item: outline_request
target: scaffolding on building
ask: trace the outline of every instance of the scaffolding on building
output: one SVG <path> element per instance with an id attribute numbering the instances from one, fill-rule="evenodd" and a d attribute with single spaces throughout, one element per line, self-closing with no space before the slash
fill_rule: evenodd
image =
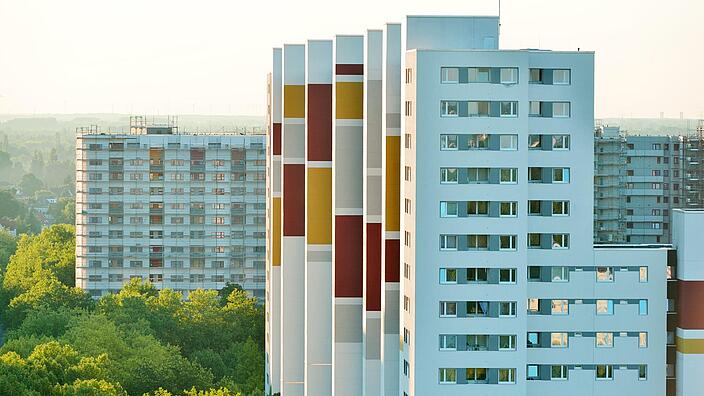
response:
<path id="1" fill-rule="evenodd" d="M 599 243 L 613 243 L 626 242 L 626 232 L 625 219 L 626 213 L 625 200 L 621 190 L 625 187 L 626 137 L 620 132 L 618 127 L 605 126 L 598 122 L 595 132 L 594 160 L 594 242 Z"/>
<path id="2" fill-rule="evenodd" d="M 685 198 L 686 208 L 704 208 L 704 120 L 699 120 L 696 127 L 695 131 L 688 135 L 685 146 L 685 165 Z"/>

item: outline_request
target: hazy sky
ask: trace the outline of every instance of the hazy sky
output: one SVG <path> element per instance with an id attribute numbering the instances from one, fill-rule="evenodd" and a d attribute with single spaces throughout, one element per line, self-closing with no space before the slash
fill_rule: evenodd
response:
<path id="1" fill-rule="evenodd" d="M 386 22 L 402 22 L 406 14 L 497 15 L 499 0 L 358 0 L 342 5 L 337 1 L 299 0 L 292 1 L 212 0 L 0 0 L 0 113 L 50 113 L 119 112 L 123 113 L 264 115 L 266 102 L 265 85 L 273 46 L 299 42 L 309 38 L 331 38 L 336 33 L 363 33 L 366 28 L 377 28 Z M 657 117 L 662 110 L 668 117 L 679 117 L 680 111 L 690 118 L 704 117 L 704 0 L 502 0 L 501 49 L 535 48 L 596 51 L 596 117 Z"/>

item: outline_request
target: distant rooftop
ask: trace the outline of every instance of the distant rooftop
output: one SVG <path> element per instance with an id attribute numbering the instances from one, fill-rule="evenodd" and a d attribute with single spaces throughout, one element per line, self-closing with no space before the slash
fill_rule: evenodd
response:
<path id="1" fill-rule="evenodd" d="M 265 131 L 261 128 L 257 127 L 237 127 L 233 130 L 228 130 L 184 131 L 179 130 L 177 116 L 130 116 L 130 121 L 129 130 L 122 129 L 116 130 L 113 129 L 103 130 L 97 125 L 92 125 L 85 127 L 76 127 L 76 135 L 244 135 L 263 135 Z"/>

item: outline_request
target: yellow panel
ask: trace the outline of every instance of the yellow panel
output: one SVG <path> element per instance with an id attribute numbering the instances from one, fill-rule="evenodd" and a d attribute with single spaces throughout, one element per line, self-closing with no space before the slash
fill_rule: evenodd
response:
<path id="1" fill-rule="evenodd" d="M 307 211 L 307 242 L 310 244 L 332 244 L 332 168 L 308 168 L 308 174 Z"/>
<path id="2" fill-rule="evenodd" d="M 285 118 L 305 118 L 305 86 L 301 85 L 284 85 L 284 108 L 283 110 Z"/>
<path id="3" fill-rule="evenodd" d="M 336 119 L 363 119 L 363 82 L 336 82 Z"/>
<path id="4" fill-rule="evenodd" d="M 386 180 L 385 227 L 385 231 L 400 231 L 400 148 L 400 136 L 386 136 Z"/>
<path id="5" fill-rule="evenodd" d="M 676 351 L 685 354 L 704 354 L 704 339 L 687 339 L 676 337 Z"/>
<path id="6" fill-rule="evenodd" d="M 281 198 L 277 197 L 273 197 L 273 223 L 272 236 L 273 244 L 273 266 L 281 266 Z"/>

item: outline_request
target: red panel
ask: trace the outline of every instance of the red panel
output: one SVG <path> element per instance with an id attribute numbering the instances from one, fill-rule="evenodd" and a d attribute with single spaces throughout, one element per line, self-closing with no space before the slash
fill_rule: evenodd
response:
<path id="1" fill-rule="evenodd" d="M 385 242 L 385 282 L 400 282 L 400 240 L 392 239 L 387 239 Z"/>
<path id="2" fill-rule="evenodd" d="M 281 123 L 273 123 L 273 155 L 281 155 Z"/>
<path id="3" fill-rule="evenodd" d="M 363 218 L 359 215 L 353 216 L 335 216 L 334 254 L 335 268 L 335 297 L 362 297 L 362 278 L 363 270 L 362 266 L 363 262 L 362 258 L 363 250 Z"/>
<path id="4" fill-rule="evenodd" d="M 283 236 L 304 236 L 305 220 L 305 168 L 303 164 L 283 164 Z"/>
<path id="5" fill-rule="evenodd" d="M 307 151 L 308 160 L 315 161 L 332 161 L 332 85 L 328 84 L 308 84 L 308 112 L 307 116 L 308 130 L 308 143 Z"/>
<path id="6" fill-rule="evenodd" d="M 701 303 L 704 301 L 704 281 L 686 281 L 680 280 L 677 282 L 679 291 L 678 296 L 678 305 L 677 309 L 679 318 L 679 327 L 685 329 L 704 329 L 704 304 Z"/>
<path id="7" fill-rule="evenodd" d="M 336 64 L 336 75 L 363 75 L 363 64 Z"/>
<path id="8" fill-rule="evenodd" d="M 190 159 L 193 160 L 204 160 L 205 152 L 205 150 L 203 149 L 191 149 L 190 152 Z"/>
<path id="9" fill-rule="evenodd" d="M 366 271 L 366 311 L 381 311 L 381 223 L 370 223 L 366 225 L 367 231 Z"/>

